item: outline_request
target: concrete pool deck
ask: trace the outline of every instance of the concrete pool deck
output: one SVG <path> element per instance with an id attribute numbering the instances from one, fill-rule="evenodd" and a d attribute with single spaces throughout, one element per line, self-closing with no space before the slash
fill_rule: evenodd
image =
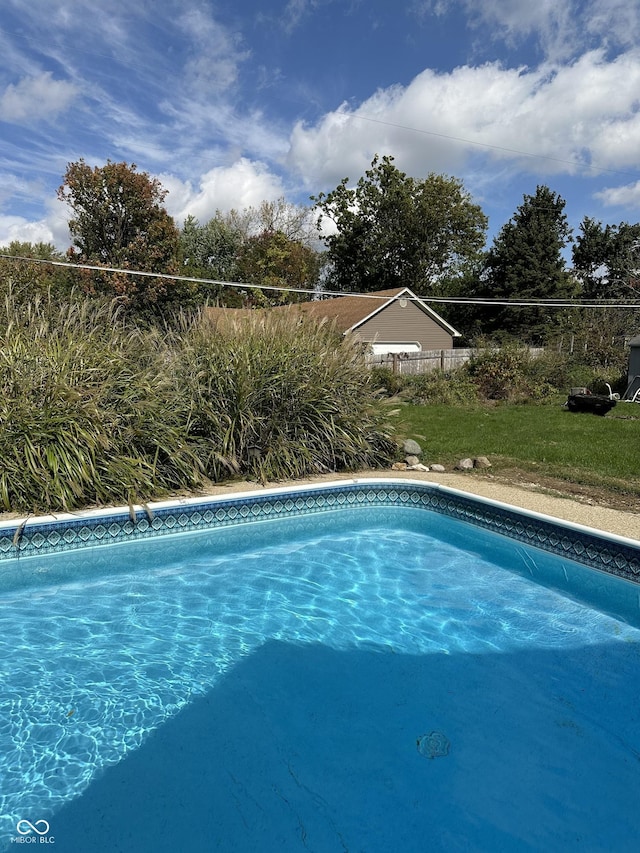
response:
<path id="1" fill-rule="evenodd" d="M 593 500 L 585 501 L 566 495 L 549 493 L 537 484 L 517 484 L 503 481 L 486 474 L 479 475 L 475 472 L 429 472 L 385 470 L 378 469 L 355 472 L 344 472 L 263 484 L 248 480 L 238 480 L 211 486 L 202 492 L 169 496 L 165 499 L 183 499 L 189 497 L 224 497 L 239 493 L 254 492 L 259 495 L 264 489 L 304 487 L 308 485 L 337 482 L 350 482 L 369 479 L 411 480 L 415 482 L 433 483 L 544 515 L 640 542 L 640 512 L 629 511 L 600 505 Z M 0 513 L 0 522 L 11 522 L 25 517 L 17 513 Z M 30 515 L 32 521 L 39 516 Z"/>
<path id="2" fill-rule="evenodd" d="M 475 495 L 599 530 L 640 541 L 640 514 L 581 502 L 569 497 L 552 495 L 533 487 L 506 484 L 485 476 L 479 477 L 472 473 L 447 473 L 381 470 L 371 470 L 353 473 L 332 474 L 298 480 L 265 484 L 264 488 L 292 486 L 371 478 L 385 478 L 436 483 Z M 211 487 L 206 494 L 223 496 L 236 492 L 259 491 L 264 487 L 257 483 L 249 481 L 239 481 Z"/>

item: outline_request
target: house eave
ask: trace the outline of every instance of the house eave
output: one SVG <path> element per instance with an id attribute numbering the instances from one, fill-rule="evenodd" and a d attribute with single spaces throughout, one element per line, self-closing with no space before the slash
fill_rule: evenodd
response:
<path id="1" fill-rule="evenodd" d="M 463 336 L 449 324 L 418 297 L 406 286 L 394 296 L 390 297 L 366 316 L 345 330 L 344 335 L 354 332 L 362 325 L 370 320 L 383 310 L 390 304 L 400 299 L 406 295 L 425 313 L 435 322 L 455 338 L 459 338 Z"/>

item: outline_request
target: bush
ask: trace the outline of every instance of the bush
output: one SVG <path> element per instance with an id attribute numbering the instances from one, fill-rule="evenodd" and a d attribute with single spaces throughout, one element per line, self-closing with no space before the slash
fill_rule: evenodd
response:
<path id="1" fill-rule="evenodd" d="M 544 383 L 555 392 L 567 394 L 574 387 L 587 387 L 594 393 L 609 394 L 608 383 L 614 392 L 622 393 L 626 387 L 626 361 L 625 369 L 621 371 L 619 365 L 612 363 L 606 366 L 591 363 L 590 359 L 585 360 L 582 354 L 564 354 L 546 350 L 544 354 L 531 360 L 528 372 L 529 379 L 534 383 Z"/>
<path id="2" fill-rule="evenodd" d="M 622 393 L 626 387 L 626 357 L 606 358 L 606 364 L 600 364 L 592 355 L 581 353 L 563 353 L 549 349 L 538 355 L 531 355 L 529 349 L 518 344 L 510 343 L 499 349 L 494 347 L 479 349 L 476 354 L 466 365 L 450 371 L 435 370 L 426 374 L 410 375 L 397 374 L 386 368 L 376 367 L 371 370 L 375 386 L 388 396 L 399 394 L 413 404 L 439 403 L 447 405 L 465 405 L 472 401 L 491 400 L 515 402 L 541 401 L 557 394 L 567 394 L 572 387 L 588 387 L 595 393 L 609 394 L 608 383 L 614 392 Z"/>
<path id="3" fill-rule="evenodd" d="M 472 401 L 492 400 L 514 402 L 542 401 L 557 394 L 567 394 L 572 387 L 588 387 L 596 393 L 608 393 L 607 382 L 614 392 L 622 393 L 626 387 L 626 373 L 620 370 L 619 363 L 609 360 L 606 366 L 595 363 L 589 358 L 585 360 L 582 353 L 562 353 L 549 349 L 538 355 L 531 355 L 529 349 L 518 344 L 510 343 L 501 348 L 481 348 L 466 365 L 450 371 L 435 370 L 426 374 L 410 375 L 395 374 L 387 368 L 372 368 L 373 383 L 387 395 L 399 394 L 413 404 L 439 403 L 447 405 L 465 405 Z"/>
<path id="4" fill-rule="evenodd" d="M 408 377 L 407 393 L 411 402 L 415 404 L 438 403 L 454 405 L 458 404 L 462 405 L 479 399 L 478 388 L 470 379 L 464 367 L 451 371 L 436 370 L 428 373 Z"/>
<path id="5" fill-rule="evenodd" d="M 396 451 L 375 405 L 372 381 L 355 348 L 337 340 L 328 327 L 288 318 L 254 317 L 238 326 L 215 329 L 201 317 L 185 318 L 171 329 L 141 328 L 124 324 L 114 306 L 94 301 L 57 306 L 44 299 L 20 304 L 8 296 L 0 323 L 0 504 L 6 510 L 26 512 L 69 510 L 86 505 L 142 501 L 171 492 L 196 489 L 208 478 L 218 481 L 241 472 L 265 479 L 280 479 L 329 470 L 353 469 L 387 463 Z"/>
<path id="6" fill-rule="evenodd" d="M 488 399 L 522 402 L 543 400 L 559 393 L 567 393 L 573 386 L 589 386 L 601 373 L 575 357 L 548 350 L 539 355 L 532 356 L 528 349 L 515 345 L 509 345 L 497 350 L 486 350 L 470 361 L 466 367 L 470 376 L 477 386 L 482 396 Z"/>
<path id="7" fill-rule="evenodd" d="M 396 450 L 374 404 L 374 381 L 364 364 L 358 346 L 336 337 L 330 325 L 318 324 L 296 314 L 270 314 L 260 310 L 235 323 L 226 323 L 213 327 L 206 320 L 194 323 L 184 334 L 181 344 L 181 382 L 190 401 L 190 434 L 204 444 L 203 464 L 207 475 L 216 481 L 232 472 L 244 472 L 266 480 L 298 477 L 307 474 L 387 464 Z"/>
<path id="8" fill-rule="evenodd" d="M 146 498 L 162 490 L 193 486 L 197 481 L 197 459 L 186 446 L 186 430 L 174 408 L 166 402 L 172 391 L 161 366 L 162 350 L 151 337 L 123 327 L 113 306 L 87 303 L 55 307 L 43 300 L 18 306 L 10 299 L 6 300 L 0 358 L 0 504 L 5 510 L 26 511 L 71 509 L 90 504 Z"/>
<path id="9" fill-rule="evenodd" d="M 409 377 L 403 376 L 402 374 L 395 372 L 390 368 L 381 366 L 372 366 L 370 370 L 371 381 L 373 386 L 381 396 L 393 397 L 403 391 L 407 386 Z"/>
<path id="10" fill-rule="evenodd" d="M 531 361 L 529 349 L 515 345 L 507 345 L 499 349 L 487 349 L 474 356 L 466 365 L 467 373 L 477 387 L 481 396 L 490 400 L 513 400 L 528 394 L 530 389 L 527 379 Z"/>

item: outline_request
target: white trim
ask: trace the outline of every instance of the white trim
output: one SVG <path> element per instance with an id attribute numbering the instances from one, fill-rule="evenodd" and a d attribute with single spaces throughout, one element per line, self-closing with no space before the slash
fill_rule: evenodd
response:
<path id="1" fill-rule="evenodd" d="M 462 337 L 462 334 L 448 323 L 427 304 L 422 301 L 419 297 L 415 297 L 415 302 L 428 314 L 437 322 L 452 334 L 452 337 Z"/>
<path id="2" fill-rule="evenodd" d="M 417 341 L 395 341 L 391 342 L 374 340 L 369 344 L 374 355 L 379 355 L 405 353 L 419 353 L 422 349 L 422 345 Z"/>
<path id="3" fill-rule="evenodd" d="M 404 294 L 408 295 L 415 304 L 435 322 L 447 331 L 454 337 L 462 337 L 462 335 L 449 324 L 445 320 L 418 297 L 407 287 L 400 290 L 398 294 L 389 298 L 366 316 L 346 330 L 344 334 L 354 331 L 363 324 L 367 322 L 393 302 L 399 301 Z"/>

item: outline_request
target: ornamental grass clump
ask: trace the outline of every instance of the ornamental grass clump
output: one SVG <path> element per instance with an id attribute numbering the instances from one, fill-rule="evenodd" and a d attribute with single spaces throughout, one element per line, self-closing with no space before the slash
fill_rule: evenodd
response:
<path id="1" fill-rule="evenodd" d="M 369 374 L 356 347 L 340 340 L 327 325 L 314 324 L 286 311 L 273 315 L 257 311 L 244 322 L 213 326 L 205 316 L 174 318 L 166 328 L 138 327 L 121 317 L 116 306 L 92 300 L 61 305 L 43 297 L 24 303 L 8 295 L 0 315 L 0 510 L 30 512 L 69 510 L 96 504 L 140 503 L 171 493 L 193 491 L 212 481 L 221 481 L 240 474 L 266 481 L 293 478 L 306 474 L 387 464 L 395 450 L 377 408 Z"/>
<path id="2" fill-rule="evenodd" d="M 15 511 L 70 510 L 81 506 L 146 499 L 166 490 L 193 486 L 197 479 L 197 460 L 186 444 L 186 430 L 171 402 L 173 386 L 161 369 L 162 352 L 156 335 L 123 326 L 113 305 L 86 302 L 56 305 L 45 299 L 26 304 L 17 303 L 8 295 L 0 322 L 0 508 Z"/>
<path id="3" fill-rule="evenodd" d="M 184 332 L 182 342 L 182 386 L 186 389 L 190 405 L 190 435 L 199 442 L 205 471 L 213 481 L 240 471 L 263 481 L 290 478 L 326 471 L 351 470 L 388 463 L 395 449 L 378 410 L 370 377 L 357 345 L 341 339 L 329 324 L 310 321 L 294 309 L 249 312 L 235 321 L 213 322 L 204 316 Z"/>

